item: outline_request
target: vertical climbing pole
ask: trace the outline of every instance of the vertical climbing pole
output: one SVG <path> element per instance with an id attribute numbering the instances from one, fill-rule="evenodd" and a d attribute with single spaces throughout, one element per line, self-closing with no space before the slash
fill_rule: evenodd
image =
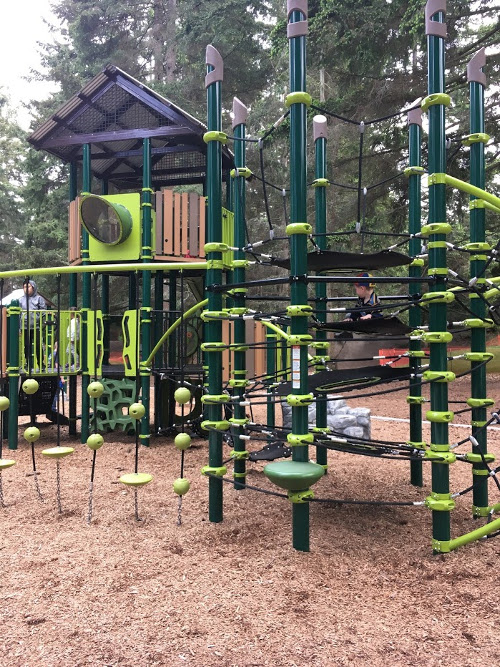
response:
<path id="1" fill-rule="evenodd" d="M 221 403 L 216 399 L 222 395 L 222 353 L 224 346 L 222 339 L 222 322 L 216 315 L 212 320 L 209 313 L 222 313 L 222 294 L 209 288 L 222 284 L 222 153 L 221 144 L 227 139 L 221 130 L 221 83 L 223 79 L 223 61 L 218 51 L 209 44 L 206 50 L 207 73 L 205 79 L 205 86 L 207 90 L 207 120 L 208 132 L 203 136 L 207 146 L 207 193 L 208 197 L 207 230 L 205 249 L 207 261 L 206 284 L 208 303 L 208 314 L 205 310 L 206 354 L 206 363 L 208 367 L 208 392 L 206 396 L 207 418 L 203 423 L 209 430 L 209 464 L 202 471 L 209 474 L 209 521 L 220 522 L 223 518 L 223 484 L 219 477 L 225 473 L 222 457 L 222 431 L 229 427 L 229 423 L 222 420 Z"/>
<path id="2" fill-rule="evenodd" d="M 74 374 L 69 376 L 69 406 L 68 410 L 69 416 L 69 435 L 77 435 L 76 421 L 77 411 L 76 405 L 77 403 L 77 378 Z M 69 184 L 69 198 L 70 202 L 74 201 L 77 196 L 78 187 L 77 182 L 77 163 L 73 161 L 70 165 Z M 77 308 L 77 291 L 78 277 L 76 273 L 72 273 L 69 277 L 69 307 Z"/>
<path id="3" fill-rule="evenodd" d="M 151 201 L 153 192 L 152 188 L 151 165 L 151 138 L 143 138 L 143 182 L 141 203 L 142 215 L 142 238 L 141 259 L 144 264 L 152 261 L 152 205 Z M 141 357 L 143 361 L 149 358 L 151 350 L 151 292 L 152 286 L 151 271 L 145 269 L 142 273 L 142 299 L 140 332 L 141 336 Z M 139 437 L 142 445 L 149 446 L 150 436 L 150 374 L 149 369 L 140 365 L 142 403 L 145 409 L 145 413 L 141 420 Z"/>
<path id="4" fill-rule="evenodd" d="M 487 454 L 487 430 L 483 428 L 487 418 L 486 407 L 494 403 L 486 395 L 486 331 L 485 326 L 478 326 L 471 329 L 471 397 L 467 401 L 472 410 L 472 436 L 478 444 L 473 443 L 473 478 L 474 482 L 472 511 L 475 517 L 488 516 L 488 471 L 482 457 Z M 467 79 L 469 83 L 470 103 L 470 134 L 465 143 L 470 145 L 470 184 L 484 190 L 485 186 L 485 164 L 484 147 L 489 138 L 484 131 L 484 94 L 486 83 L 486 77 L 482 69 L 486 64 L 485 48 L 481 48 L 469 62 L 467 68 Z M 492 249 L 485 241 L 485 210 L 483 201 L 470 196 L 470 240 L 469 249 L 478 253 L 470 255 L 470 281 L 479 289 L 484 289 L 485 280 L 483 273 L 487 257 L 484 253 Z M 474 317 L 484 322 L 486 315 L 486 304 L 476 293 L 470 292 L 470 307 Z"/>
<path id="5" fill-rule="evenodd" d="M 110 278 L 109 273 L 103 273 L 101 276 L 101 304 L 103 327 L 103 352 L 102 365 L 109 365 L 110 351 L 110 302 L 109 298 Z M 101 195 L 108 195 L 108 181 L 105 179 L 101 179 Z"/>
<path id="6" fill-rule="evenodd" d="M 82 277 L 82 301 L 81 324 L 81 366 L 82 370 L 81 393 L 82 416 L 81 419 L 81 443 L 85 444 L 90 434 L 89 430 L 90 414 L 90 398 L 87 391 L 90 381 L 88 358 L 88 320 L 91 303 L 91 273 L 84 273 Z M 89 143 L 82 146 L 83 155 L 82 176 L 82 195 L 91 192 L 91 147 Z M 82 224 L 82 265 L 90 265 L 89 246 L 89 234 Z"/>
<path id="7" fill-rule="evenodd" d="M 20 320 L 22 309 L 20 308 L 18 300 L 13 300 L 10 306 L 7 310 L 8 345 L 7 362 L 8 360 L 9 396 L 8 423 L 8 446 L 10 450 L 16 450 L 18 446 L 19 387 L 19 353 L 20 349 L 19 340 Z"/>
<path id="8" fill-rule="evenodd" d="M 245 105 L 239 99 L 233 98 L 233 131 L 236 139 L 234 150 L 235 169 L 231 172 L 234 186 L 234 246 L 239 249 L 234 251 L 233 268 L 234 283 L 245 283 L 245 278 L 247 261 L 244 252 L 240 249 L 245 246 L 245 233 L 246 179 L 252 174 L 246 166 L 245 134 L 248 111 Z M 234 475 L 236 489 L 243 489 L 246 475 L 246 459 L 248 455 L 244 442 L 239 436 L 243 434 L 245 425 L 248 421 L 245 414 L 245 407 L 239 404 L 243 401 L 245 389 L 248 383 L 247 377 L 245 343 L 246 339 L 245 320 L 240 317 L 234 321 L 234 342 L 236 346 L 234 353 L 233 377 L 228 384 L 233 388 L 234 406 L 234 416 L 230 419 L 232 432 L 234 437 Z M 234 302 L 235 313 L 241 315 L 246 312 L 245 303 L 246 288 L 236 288 L 232 291 Z"/>
<path id="9" fill-rule="evenodd" d="M 421 109 L 413 109 L 408 114 L 409 138 L 409 166 L 405 172 L 408 176 L 409 200 L 409 232 L 411 236 L 409 244 L 409 255 L 414 258 L 409 268 L 409 276 L 414 279 L 420 276 L 425 260 L 415 257 L 421 253 L 421 238 L 413 236 L 421 232 L 421 177 L 424 170 L 421 165 L 422 122 Z M 410 423 L 409 428 L 410 444 L 417 449 L 426 449 L 426 443 L 422 441 L 422 407 L 423 401 L 420 374 L 421 359 L 424 355 L 420 339 L 412 339 L 409 343 L 410 369 L 413 376 L 410 381 L 408 401 Z M 422 461 L 410 461 L 410 479 L 412 484 L 416 486 L 423 486 Z M 412 305 L 409 311 L 409 324 L 414 330 L 418 330 L 422 323 L 421 307 L 417 305 Z M 409 286 L 409 297 L 418 299 L 421 288 L 420 283 L 412 282 Z"/>
<path id="10" fill-rule="evenodd" d="M 326 232 L 326 188 L 329 184 L 326 175 L 327 118 L 322 115 L 316 115 L 313 121 L 313 131 L 315 150 L 315 179 L 313 183 L 315 190 L 315 220 L 316 244 L 320 250 L 326 250 L 327 245 Z M 326 368 L 322 355 L 327 356 L 328 345 L 326 331 L 319 330 L 316 335 L 316 340 L 313 346 L 316 350 L 315 371 L 319 372 Z M 326 322 L 327 303 L 326 305 L 327 287 L 326 283 L 316 283 L 315 290 L 316 299 L 315 304 L 316 316 L 319 322 Z M 327 396 L 321 396 L 316 398 L 316 428 L 323 431 L 327 428 Z M 318 464 L 323 465 L 326 470 L 327 462 L 327 449 L 323 447 L 317 447 L 316 460 Z"/>
<path id="11" fill-rule="evenodd" d="M 449 103 L 449 98 L 444 92 L 444 75 L 446 26 L 444 22 L 446 7 L 446 0 L 428 0 L 425 10 L 425 21 L 428 49 L 428 97 L 422 102 L 422 108 L 429 111 L 429 223 L 421 230 L 428 236 L 429 276 L 436 278 L 431 285 L 428 302 L 429 314 L 429 330 L 425 339 L 430 343 L 430 370 L 423 374 L 424 379 L 431 381 L 430 388 L 431 409 L 426 413 L 426 417 L 431 423 L 431 439 L 429 457 L 434 459 L 432 463 L 432 493 L 426 500 L 428 506 L 432 511 L 433 535 L 433 548 L 435 552 L 448 550 L 450 538 L 450 512 L 454 506 L 449 489 L 449 456 L 448 425 L 454 414 L 448 410 L 448 381 L 453 378 L 447 372 L 447 343 L 452 339 L 447 329 L 446 284 L 446 236 L 452 229 L 446 222 L 446 196 L 444 179 L 446 166 L 445 129 L 445 108 Z"/>
<path id="12" fill-rule="evenodd" d="M 312 395 L 308 395 L 308 345 L 313 338 L 308 334 L 308 314 L 311 309 L 307 302 L 307 237 L 313 230 L 307 222 L 307 160 L 306 153 L 307 139 L 306 132 L 307 110 L 312 100 L 306 91 L 306 45 L 308 0 L 287 0 L 287 6 L 290 72 L 290 91 L 285 101 L 290 110 L 290 223 L 285 230 L 290 238 L 291 284 L 291 305 L 287 308 L 291 319 L 291 330 L 290 341 L 292 357 L 292 393 L 286 398 L 292 409 L 292 433 L 287 436 L 292 449 L 292 461 L 308 462 L 308 443 L 313 441 L 313 435 L 308 433 L 308 406 L 313 400 Z M 301 551 L 309 551 L 309 502 L 293 502 L 293 547 Z"/>

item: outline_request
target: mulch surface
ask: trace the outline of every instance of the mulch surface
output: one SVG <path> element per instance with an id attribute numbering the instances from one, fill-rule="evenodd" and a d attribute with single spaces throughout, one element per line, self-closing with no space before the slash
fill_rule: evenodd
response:
<path id="1" fill-rule="evenodd" d="M 134 438 L 112 435 L 97 454 L 92 521 L 87 523 L 92 451 L 75 442 L 75 453 L 61 461 L 60 491 L 63 514 L 58 513 L 56 498 L 56 463 L 41 456 L 41 450 L 55 445 L 55 426 L 45 423 L 35 449 L 43 502 L 38 499 L 33 479 L 30 447 L 21 439 L 19 451 L 2 454 L 18 462 L 2 474 L 5 507 L 0 509 L 0 613 L 1 621 L 0 664 L 5 666 L 148 665 L 288 666 L 367 665 L 498 665 L 497 631 L 499 610 L 498 579 L 499 537 L 476 542 L 448 555 L 431 554 L 431 512 L 424 507 L 312 504 L 310 553 L 296 552 L 291 545 L 291 507 L 287 501 L 249 490 L 239 491 L 224 483 L 224 521 L 214 525 L 208 518 L 207 480 L 199 475 L 207 461 L 207 441 L 197 439 L 185 456 L 185 474 L 191 481 L 191 489 L 182 502 L 182 524 L 178 526 L 178 501 L 171 482 L 180 475 L 180 455 L 169 438 L 153 438 L 151 448 L 140 448 L 139 471 L 153 474 L 153 482 L 138 491 L 139 522 L 135 520 L 134 493 L 119 482 L 120 475 L 134 470 Z M 366 500 L 421 501 L 430 493 L 430 466 L 424 466 L 424 488 L 409 485 L 409 463 L 330 452 L 328 474 L 314 487 L 317 497 Z M 373 415 L 407 418 L 406 391 L 350 403 L 370 407 Z M 452 536 L 458 536 L 481 525 L 470 517 L 471 493 L 459 499 L 452 515 Z M 408 423 L 372 420 L 372 436 L 404 442 L 408 437 Z M 471 485 L 471 465 L 458 462 L 450 467 L 452 492 Z M 263 474 L 263 463 L 249 465 L 248 484 L 274 490 Z M 450 398 L 467 398 L 469 389 L 465 378 L 450 386 Z M 500 430 L 490 429 L 490 450 L 500 457 Z M 467 428 L 450 427 L 450 443 L 466 437 Z M 492 376 L 487 395 L 498 399 L 500 379 Z M 500 502 L 499 493 L 492 482 L 489 501 Z M 468 415 L 456 419 L 465 424 Z M 423 428 L 429 442 L 429 426 Z"/>

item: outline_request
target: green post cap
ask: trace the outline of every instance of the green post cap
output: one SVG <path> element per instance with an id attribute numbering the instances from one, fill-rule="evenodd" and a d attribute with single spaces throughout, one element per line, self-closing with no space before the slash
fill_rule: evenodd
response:
<path id="1" fill-rule="evenodd" d="M 324 475 L 325 471 L 324 467 L 315 463 L 309 462 L 287 461 L 280 461 L 265 465 L 264 472 L 268 479 L 281 488 L 290 491 L 298 491 L 305 490 L 314 484 Z"/>

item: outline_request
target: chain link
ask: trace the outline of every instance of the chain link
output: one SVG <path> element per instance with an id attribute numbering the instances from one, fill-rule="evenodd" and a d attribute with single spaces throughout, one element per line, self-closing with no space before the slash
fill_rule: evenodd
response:
<path id="1" fill-rule="evenodd" d="M 177 524 L 178 526 L 182 525 L 182 496 L 179 496 L 178 501 L 178 507 Z"/>

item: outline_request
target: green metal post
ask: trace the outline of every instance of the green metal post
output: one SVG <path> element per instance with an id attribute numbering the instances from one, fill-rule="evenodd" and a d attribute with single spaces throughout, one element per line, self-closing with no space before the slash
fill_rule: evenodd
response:
<path id="1" fill-rule="evenodd" d="M 163 294 L 163 287 L 164 275 L 162 270 L 155 273 L 155 301 L 154 308 L 155 312 L 154 323 L 154 338 L 155 346 L 162 336 L 164 323 L 163 320 L 164 301 Z M 154 432 L 157 433 L 160 426 L 160 413 L 159 409 L 160 401 L 160 384 L 156 375 L 154 387 Z M 164 364 L 163 344 L 154 357 L 154 365 L 156 369 L 162 368 Z"/>
<path id="2" fill-rule="evenodd" d="M 20 323 L 21 309 L 19 306 L 19 301 L 13 300 L 7 311 L 7 321 L 8 335 L 7 339 L 8 351 L 7 356 L 8 366 L 9 388 L 8 429 L 8 446 L 10 450 L 16 450 L 18 446 L 18 428 L 19 396 L 19 357 Z"/>
<path id="3" fill-rule="evenodd" d="M 485 159 L 484 148 L 486 139 L 484 121 L 484 97 L 486 78 L 482 68 L 486 65 L 485 49 L 481 48 L 468 63 L 467 72 L 470 96 L 470 133 L 479 137 L 479 141 L 473 141 L 470 146 L 470 184 L 485 190 Z M 471 361 L 471 397 L 474 403 L 472 410 L 472 434 L 479 445 L 472 447 L 475 453 L 487 454 L 487 431 L 483 427 L 487 419 L 486 405 L 477 405 L 486 399 L 487 381 L 485 364 L 478 361 Z M 474 482 L 472 511 L 475 517 L 488 516 L 488 479 L 487 466 L 481 462 L 473 464 L 473 478 Z M 485 209 L 481 201 L 471 195 L 470 224 L 470 243 L 482 244 L 485 249 Z M 479 289 L 485 289 L 484 267 L 487 258 L 485 254 L 470 254 L 470 278 Z M 471 332 L 471 353 L 482 353 L 486 352 L 486 328 L 473 328 Z M 482 319 L 486 317 L 486 304 L 476 293 L 470 293 L 470 307 L 475 317 Z"/>
<path id="4" fill-rule="evenodd" d="M 315 180 L 313 184 L 315 188 L 315 220 L 316 244 L 320 250 L 326 250 L 327 246 L 326 229 L 326 187 L 328 183 L 326 176 L 327 120 L 325 116 L 317 115 L 313 121 L 313 126 L 315 150 Z M 327 319 L 327 287 L 326 283 L 316 283 L 315 288 L 315 308 L 318 321 L 325 323 Z M 327 408 L 328 404 L 326 396 L 316 398 L 316 428 L 327 429 Z M 328 347 L 326 331 L 318 331 L 316 335 L 315 351 L 316 357 L 328 356 Z M 327 469 L 327 449 L 323 447 L 316 447 L 316 462 Z M 319 372 L 326 369 L 324 362 L 318 361 L 315 365 L 315 371 Z"/>
<path id="5" fill-rule="evenodd" d="M 69 378 L 69 405 L 68 409 L 69 421 L 69 435 L 76 436 L 77 432 L 76 424 L 77 418 L 77 377 L 72 374 Z M 69 192 L 70 203 L 76 199 L 78 191 L 78 179 L 77 163 L 73 161 L 70 165 Z M 75 272 L 69 275 L 69 308 L 77 308 L 77 296 L 78 276 Z"/>
<path id="6" fill-rule="evenodd" d="M 246 172 L 246 149 L 245 139 L 248 111 L 245 105 L 238 99 L 233 98 L 233 132 L 236 139 L 234 149 L 235 170 L 233 172 L 234 193 L 232 198 L 234 207 L 234 247 L 243 248 L 245 244 Z M 231 429 L 234 437 L 234 452 L 246 452 L 245 442 L 239 436 L 244 434 L 244 425 L 246 421 L 245 407 L 239 404 L 244 398 L 245 388 L 248 382 L 246 377 L 247 373 L 246 352 L 242 349 L 236 349 L 234 353 L 234 366 L 233 373 L 234 377 L 230 380 L 230 384 L 233 388 L 234 406 L 234 416 Z M 245 253 L 238 249 L 234 254 L 233 283 L 245 283 L 246 267 Z M 246 454 L 242 454 L 240 459 L 236 453 L 234 468 L 235 489 L 243 489 L 246 476 Z M 234 343 L 243 347 L 246 340 L 245 321 L 237 318 L 234 322 Z M 240 312 L 246 311 L 245 288 L 237 288 L 233 293 L 233 306 Z"/>
<path id="7" fill-rule="evenodd" d="M 292 395 L 300 398 L 292 398 L 292 435 L 308 435 L 308 399 L 304 398 L 308 393 L 308 348 L 307 343 L 308 321 L 307 314 L 301 313 L 293 306 L 307 307 L 307 284 L 303 277 L 307 274 L 307 235 L 312 232 L 312 228 L 307 222 L 307 141 L 306 128 L 308 101 L 306 90 L 306 45 L 307 23 L 307 0 L 287 0 L 290 73 L 290 94 L 287 98 L 287 104 L 290 109 L 290 223 L 287 227 L 287 233 L 290 237 L 291 282 L 292 388 Z M 293 542 L 294 548 L 301 551 L 309 551 L 309 503 L 292 504 Z M 292 461 L 308 462 L 308 445 L 293 446 Z"/>
<path id="8" fill-rule="evenodd" d="M 437 278 L 430 288 L 430 292 L 441 292 L 446 290 L 447 269 L 446 264 L 446 228 L 444 224 L 446 220 L 446 185 L 439 182 L 429 185 L 429 224 L 441 223 L 438 233 L 429 234 L 429 275 Z M 446 26 L 444 22 L 445 1 L 428 0 L 426 7 L 426 31 L 428 47 L 428 95 L 444 93 L 445 87 L 445 44 Z M 449 464 L 432 462 L 432 495 L 426 500 L 432 511 L 434 551 L 438 551 L 436 543 L 450 541 L 450 511 L 455 505 L 450 497 L 449 480 Z M 431 422 L 431 450 L 441 453 L 449 452 L 448 429 L 448 387 L 447 382 L 433 380 L 430 387 L 431 410 L 426 415 Z M 437 103 L 429 106 L 429 124 L 428 161 L 430 174 L 446 172 L 445 122 L 445 110 L 444 99 L 437 97 Z M 436 301 L 429 302 L 429 333 L 438 332 L 442 334 L 439 341 L 437 335 L 430 344 L 430 371 L 447 371 L 447 304 Z"/>
<path id="9" fill-rule="evenodd" d="M 102 292 L 101 305 L 103 324 L 103 358 L 102 363 L 106 365 L 109 364 L 110 352 L 110 312 L 109 289 L 109 284 L 110 276 L 105 273 L 101 275 L 101 286 Z M 105 179 L 101 179 L 101 195 L 108 195 L 108 181 Z"/>
<path id="10" fill-rule="evenodd" d="M 277 352 L 278 338 L 277 334 L 273 333 L 268 329 L 266 329 L 266 377 L 265 381 L 267 386 L 267 400 L 266 413 L 267 417 L 266 421 L 268 428 L 272 431 L 276 425 L 275 402 L 276 394 L 272 387 L 276 381 L 277 359 Z"/>
<path id="11" fill-rule="evenodd" d="M 409 233 L 416 236 L 421 230 L 421 165 L 422 119 L 420 109 L 414 109 L 408 113 L 409 137 Z M 414 376 L 409 382 L 409 432 L 411 444 L 418 449 L 424 449 L 426 445 L 422 442 L 422 405 L 423 401 L 420 374 L 422 347 L 420 340 L 410 340 L 409 345 L 411 371 Z M 411 484 L 422 487 L 423 483 L 422 461 L 410 461 L 410 478 Z M 422 323 L 422 315 L 420 306 L 414 304 L 409 311 L 409 326 L 417 330 Z M 422 253 L 421 238 L 411 238 L 409 244 L 409 253 L 412 258 Z M 409 268 L 409 276 L 415 278 L 421 275 L 423 259 L 414 259 Z M 409 283 L 409 296 L 418 295 L 421 289 L 420 283 Z"/>
<path id="12" fill-rule="evenodd" d="M 81 345 L 81 364 L 82 368 L 81 397 L 82 412 L 81 423 L 81 442 L 86 443 L 89 436 L 90 414 L 90 398 L 87 391 L 90 381 L 88 358 L 88 320 L 91 303 L 91 273 L 84 273 L 82 279 Z M 91 193 L 91 148 L 90 144 L 85 144 L 82 148 L 83 153 L 82 176 L 82 193 Z M 86 229 L 82 225 L 82 265 L 90 265 L 89 246 L 89 235 Z"/>
<path id="13" fill-rule="evenodd" d="M 141 205 L 142 209 L 142 245 L 141 258 L 144 263 L 152 262 L 152 200 L 151 151 L 151 139 L 146 137 L 143 141 L 143 181 Z M 150 270 L 143 270 L 142 275 L 142 285 L 141 330 L 141 357 L 143 361 L 148 358 L 151 350 L 151 296 L 152 282 Z M 146 368 L 140 368 L 142 401 L 145 408 L 145 414 L 141 421 L 140 440 L 143 445 L 149 446 L 150 440 L 150 371 Z"/>
<path id="14" fill-rule="evenodd" d="M 207 74 L 205 80 L 205 86 L 207 90 L 207 121 L 208 131 L 205 137 L 207 144 L 207 189 L 208 201 L 207 224 L 207 244 L 222 244 L 222 153 L 220 140 L 223 139 L 221 129 L 222 120 L 221 85 L 223 78 L 223 62 L 221 56 L 213 46 L 209 45 L 206 51 Z M 209 403 L 207 409 L 209 432 L 209 468 L 216 476 L 222 465 L 222 433 L 219 427 L 222 417 L 221 405 L 217 403 Z M 222 284 L 222 252 L 210 248 L 206 254 L 208 266 L 206 277 L 206 284 L 208 303 L 208 311 L 222 311 L 222 295 L 209 289 L 212 285 Z M 208 369 L 208 394 L 217 396 L 222 394 L 222 349 L 207 351 L 206 358 Z M 209 478 L 209 521 L 220 522 L 223 518 L 223 482 L 212 474 Z M 209 320 L 206 324 L 206 343 L 220 343 L 222 339 L 222 324 L 220 320 Z"/>
<path id="15" fill-rule="evenodd" d="M 173 272 L 169 274 L 169 317 L 168 321 L 169 327 L 173 325 L 178 316 L 177 309 L 177 272 Z M 168 348 L 168 360 L 167 367 L 172 369 L 176 366 L 177 348 L 177 343 L 178 337 L 176 331 L 169 337 Z M 174 396 L 175 386 L 174 390 L 169 392 L 168 401 L 168 413 L 170 421 L 169 426 L 174 426 L 175 422 L 175 400 Z"/>

